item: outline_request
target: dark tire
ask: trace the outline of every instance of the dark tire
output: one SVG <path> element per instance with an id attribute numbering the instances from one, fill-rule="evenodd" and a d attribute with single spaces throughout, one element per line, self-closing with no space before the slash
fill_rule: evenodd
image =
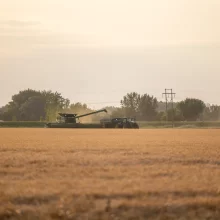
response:
<path id="1" fill-rule="evenodd" d="M 43 126 L 46 128 L 51 128 L 51 125 L 52 124 L 48 123 Z"/>
<path id="2" fill-rule="evenodd" d="M 125 123 L 124 125 L 123 123 L 123 128 L 126 129 L 132 128 L 131 124 L 129 123 Z"/>
<path id="3" fill-rule="evenodd" d="M 134 127 L 135 129 L 139 129 L 139 125 L 136 123 L 135 122 Z"/>

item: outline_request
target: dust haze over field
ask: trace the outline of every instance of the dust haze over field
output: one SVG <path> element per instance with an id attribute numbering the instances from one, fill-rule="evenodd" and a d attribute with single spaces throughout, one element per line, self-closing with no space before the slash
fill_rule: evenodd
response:
<path id="1" fill-rule="evenodd" d="M 219 184 L 220 168 L 220 151 L 219 147 L 220 143 L 219 130 L 211 129 L 205 130 L 180 130 L 176 129 L 160 130 L 124 130 L 54 129 L 27 129 L 0 129 L 0 152 L 1 156 L 0 165 L 0 218 L 29 219 L 127 219 L 133 216 L 139 219 L 145 219 L 149 217 L 153 219 L 159 219 L 185 217 L 196 219 L 210 218 L 219 220 L 220 214 L 220 189 Z"/>

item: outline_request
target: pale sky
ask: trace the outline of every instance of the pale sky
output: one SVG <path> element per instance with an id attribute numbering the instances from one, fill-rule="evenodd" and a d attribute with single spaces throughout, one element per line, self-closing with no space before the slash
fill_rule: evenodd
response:
<path id="1" fill-rule="evenodd" d="M 10 101 L 12 95 L 23 89 L 29 88 L 38 89 L 49 89 L 60 92 L 73 102 L 79 101 L 91 103 L 107 102 L 108 105 L 115 105 L 127 92 L 136 91 L 142 93 L 148 93 L 162 99 L 161 95 L 165 88 L 173 88 L 176 93 L 176 100 L 192 97 L 200 98 L 207 102 L 220 104 L 218 96 L 219 91 L 220 73 L 220 1 L 214 0 L 95 0 L 0 0 L 0 67 L 1 87 L 0 106 Z M 98 108 L 99 104 L 91 104 Z"/>

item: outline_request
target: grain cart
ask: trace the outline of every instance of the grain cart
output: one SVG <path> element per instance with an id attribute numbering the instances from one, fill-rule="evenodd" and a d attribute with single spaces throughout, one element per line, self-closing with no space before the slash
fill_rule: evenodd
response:
<path id="1" fill-rule="evenodd" d="M 103 109 L 89 113 L 81 115 L 79 115 L 71 113 L 58 113 L 59 115 L 57 118 L 56 122 L 50 122 L 45 124 L 45 127 L 48 128 L 101 128 L 101 124 L 89 123 L 80 123 L 79 120 L 81 118 L 89 115 L 96 114 L 102 112 L 106 112 L 107 114 L 107 110 L 106 109 Z"/>

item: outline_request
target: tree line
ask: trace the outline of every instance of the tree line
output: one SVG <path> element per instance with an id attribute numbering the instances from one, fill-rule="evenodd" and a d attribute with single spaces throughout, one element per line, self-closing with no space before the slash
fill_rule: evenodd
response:
<path id="1" fill-rule="evenodd" d="M 124 95 L 120 102 L 120 107 L 108 106 L 104 107 L 110 112 L 107 115 L 103 114 L 93 115 L 92 120 L 96 121 L 103 117 L 134 117 L 140 121 L 172 121 L 170 120 L 179 121 L 194 121 L 198 120 L 215 121 L 220 120 L 220 106 L 216 105 L 207 105 L 201 100 L 194 98 L 189 98 L 173 104 L 174 108 L 168 105 L 168 109 L 166 112 L 166 105 L 164 102 L 158 101 L 156 97 L 148 94 L 140 94 L 136 92 L 132 92 Z M 71 112 L 81 114 L 93 111 L 86 104 L 78 102 L 76 103 L 70 103 L 69 99 L 62 96 L 60 92 L 44 91 L 38 91 L 30 89 L 20 91 L 20 92 L 12 96 L 12 100 L 0 109 L 0 120 L 9 121 L 50 121 L 55 120 L 58 112 Z"/>

